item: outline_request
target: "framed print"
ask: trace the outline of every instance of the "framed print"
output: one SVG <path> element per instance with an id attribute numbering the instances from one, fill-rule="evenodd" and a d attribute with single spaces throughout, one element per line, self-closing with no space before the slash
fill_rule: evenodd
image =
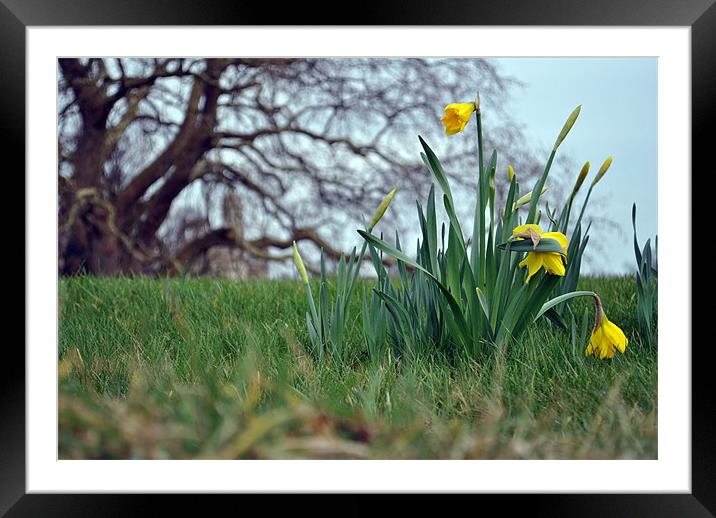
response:
<path id="1" fill-rule="evenodd" d="M 13 170 L 25 170 L 25 355 L 16 347 L 3 383 L 0 510 L 10 516 L 138 510 L 137 493 L 352 493 L 357 510 L 371 493 L 456 493 L 515 502 L 533 514 L 707 516 L 714 513 L 713 381 L 703 347 L 692 347 L 692 208 L 709 204 L 691 199 L 692 170 L 708 170 L 706 142 L 716 88 L 715 8 L 710 1 L 563 5 L 547 1 L 523 6 L 463 3 L 441 10 L 422 2 L 405 9 L 391 2 L 337 23 L 319 6 L 287 7 L 151 3 L 3 1 L 1 9 L 5 156 L 23 156 Z M 508 95 L 511 85 L 524 84 L 525 95 Z M 508 349 L 519 337 L 524 349 Z"/>

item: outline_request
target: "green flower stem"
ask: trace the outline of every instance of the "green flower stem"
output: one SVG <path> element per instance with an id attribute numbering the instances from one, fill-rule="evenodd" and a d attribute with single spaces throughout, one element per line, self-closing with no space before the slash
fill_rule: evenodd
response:
<path id="1" fill-rule="evenodd" d="M 556 148 L 551 151 L 551 152 L 544 171 L 542 175 L 533 189 L 532 194 L 529 213 L 527 218 L 526 223 L 535 223 L 535 221 L 539 199 L 542 192 L 542 189 L 545 183 L 556 153 Z"/>
<path id="2" fill-rule="evenodd" d="M 584 201 L 581 209 L 580 214 L 574 228 L 578 228 L 581 222 L 587 205 L 592 191 L 594 187 L 594 185 L 590 185 L 590 187 L 588 190 L 587 195 Z"/>
<path id="3" fill-rule="evenodd" d="M 478 143 L 478 160 L 479 172 L 478 177 L 476 203 L 472 242 L 471 259 L 473 274 L 477 286 L 483 286 L 484 270 L 485 244 L 484 240 L 485 228 L 485 204 L 482 200 L 485 198 L 484 187 L 484 179 L 485 175 L 484 166 L 484 150 L 482 128 L 481 113 L 478 111 L 476 115 L 476 128 Z"/>

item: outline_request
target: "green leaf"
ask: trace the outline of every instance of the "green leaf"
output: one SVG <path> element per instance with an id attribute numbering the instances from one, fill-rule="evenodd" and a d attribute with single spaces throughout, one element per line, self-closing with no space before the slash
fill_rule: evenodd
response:
<path id="1" fill-rule="evenodd" d="M 488 304 L 484 293 L 478 288 L 476 291 L 477 297 L 478 299 L 483 312 L 486 318 L 489 314 Z"/>
<path id="2" fill-rule="evenodd" d="M 370 244 L 399 260 L 417 269 L 422 271 L 431 277 L 435 279 L 434 275 L 415 261 L 402 252 L 391 246 L 382 240 L 362 230 L 358 230 L 358 233 Z"/>
<path id="3" fill-rule="evenodd" d="M 456 236 L 459 242 L 464 251 L 466 248 L 463 233 L 453 206 L 451 198 L 446 194 L 444 194 L 443 200 L 446 211 L 450 221 L 451 227 L 454 227 L 456 231 Z"/>
<path id="4" fill-rule="evenodd" d="M 530 288 L 528 288 L 528 294 L 523 306 L 519 311 L 519 319 L 514 326 L 513 332 L 519 334 L 528 322 L 534 321 L 534 315 L 538 312 L 538 308 L 542 307 L 549 296 L 553 291 L 560 277 L 544 273 L 534 286 L 530 282 Z"/>
<path id="5" fill-rule="evenodd" d="M 543 304 L 541 308 L 537 314 L 534 320 L 536 320 L 546 312 L 550 309 L 559 304 L 573 298 L 581 296 L 589 296 L 594 297 L 597 295 L 591 291 L 575 291 L 554 298 Z"/>
<path id="6" fill-rule="evenodd" d="M 424 155 L 425 156 L 424 160 L 429 169 L 439 184 L 444 193 L 449 197 L 452 203 L 452 195 L 447 178 L 439 161 L 436 155 L 423 139 L 420 135 L 419 140 L 425 152 Z"/>
<path id="7" fill-rule="evenodd" d="M 514 200 L 518 193 L 517 181 L 515 176 L 510 183 L 510 187 L 507 196 L 502 219 L 503 222 L 502 227 L 502 232 L 497 232 L 498 240 L 506 240 L 509 236 L 513 227 L 510 227 L 510 223 L 513 212 L 513 208 Z"/>
<path id="8" fill-rule="evenodd" d="M 435 194 L 434 185 L 431 186 L 428 199 L 426 219 L 427 227 L 427 232 L 423 239 L 427 242 L 429 249 L 431 269 L 434 274 L 438 275 L 439 270 L 438 263 L 438 259 L 437 226 L 437 221 L 435 203 Z"/>
<path id="9" fill-rule="evenodd" d="M 552 252 L 559 253 L 566 256 L 565 252 L 561 245 L 557 240 L 550 238 L 542 238 L 535 248 L 532 241 L 527 239 L 511 241 L 497 245 L 500 249 L 508 249 L 512 252 Z"/>
<path id="10" fill-rule="evenodd" d="M 554 308 L 550 308 L 545 312 L 545 316 L 554 324 L 563 330 L 567 330 L 567 326 L 562 317 L 556 312 Z"/>
<path id="11" fill-rule="evenodd" d="M 455 316 L 457 322 L 467 337 L 469 334 L 467 331 L 467 324 L 464 319 L 459 305 L 451 293 L 433 274 L 401 252 L 373 235 L 358 229 L 358 233 L 371 244 L 377 248 L 387 253 L 395 258 L 408 264 L 421 271 L 434 281 L 436 285 L 444 295 L 449 305 Z"/>
<path id="12" fill-rule="evenodd" d="M 307 311 L 306 316 L 306 321 L 310 339 L 315 351 L 318 352 L 319 348 L 318 337 L 316 331 L 311 320 L 311 315 Z"/>
<path id="13" fill-rule="evenodd" d="M 642 261 L 642 256 L 639 247 L 637 238 L 636 225 L 636 203 L 634 203 L 632 209 L 632 217 L 633 233 L 634 237 L 633 238 L 634 248 L 636 259 L 637 264 L 640 265 Z"/>

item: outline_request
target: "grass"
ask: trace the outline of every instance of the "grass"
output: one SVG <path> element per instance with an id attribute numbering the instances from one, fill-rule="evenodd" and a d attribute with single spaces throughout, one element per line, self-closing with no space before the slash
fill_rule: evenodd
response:
<path id="1" fill-rule="evenodd" d="M 310 355 L 305 321 L 306 293 L 295 280 L 254 280 L 240 283 L 210 279 L 80 278 L 60 279 L 59 386 L 59 458 L 227 458 L 347 458 L 351 459 L 478 458 L 581 458 L 657 458 L 657 353 L 640 341 L 635 310 L 636 287 L 633 278 L 584 278 L 579 287 L 599 292 L 609 318 L 622 327 L 630 341 L 626 354 L 605 362 L 583 356 L 593 320 L 592 302 L 579 299 L 572 305 L 579 325 L 567 333 L 541 321 L 483 365 L 466 358 L 449 360 L 433 354 L 409 362 L 389 356 L 378 364 L 370 363 L 360 333 L 360 289 L 356 290 L 351 315 L 354 320 L 350 355 L 346 363 L 317 362 Z"/>

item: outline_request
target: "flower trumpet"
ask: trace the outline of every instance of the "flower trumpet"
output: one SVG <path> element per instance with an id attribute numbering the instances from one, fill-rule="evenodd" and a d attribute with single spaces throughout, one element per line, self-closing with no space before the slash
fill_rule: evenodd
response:
<path id="1" fill-rule="evenodd" d="M 445 114 L 441 120 L 445 127 L 446 133 L 448 135 L 452 135 L 463 131 L 473 112 L 477 110 L 477 105 L 474 103 L 453 103 L 447 105 L 445 108 Z"/>

